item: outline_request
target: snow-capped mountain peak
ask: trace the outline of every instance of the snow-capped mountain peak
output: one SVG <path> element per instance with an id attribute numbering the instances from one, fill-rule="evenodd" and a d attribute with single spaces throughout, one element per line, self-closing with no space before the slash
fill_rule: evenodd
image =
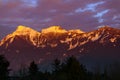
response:
<path id="1" fill-rule="evenodd" d="M 66 30 L 62 28 L 59 26 L 52 26 L 48 28 L 42 29 L 41 33 L 31 28 L 25 26 L 19 25 L 21 26 L 18 26 L 16 30 L 12 33 L 8 35 L 0 42 L 0 46 L 4 45 L 7 46 L 15 41 L 18 41 L 15 39 L 19 38 L 22 43 L 21 38 L 24 41 L 28 42 L 30 45 L 34 45 L 36 47 L 40 47 L 44 45 L 45 46 L 55 44 L 55 46 L 59 44 L 59 43 L 64 44 L 68 46 L 69 46 L 70 49 L 74 49 L 75 48 L 79 45 L 80 46 L 89 42 L 90 41 L 95 42 L 99 40 L 100 43 L 111 41 L 111 42 L 115 42 L 117 39 L 115 38 L 120 38 L 120 34 L 119 36 L 120 31 L 119 29 L 115 29 L 107 26 L 100 28 L 97 30 L 89 32 L 84 32 L 79 29 L 71 30 Z"/>
<path id="2" fill-rule="evenodd" d="M 73 30 L 69 30 L 69 32 L 76 33 L 83 33 L 85 32 L 79 29 L 75 29 Z"/>
<path id="3" fill-rule="evenodd" d="M 30 28 L 22 25 L 19 25 L 16 30 L 17 31 L 22 31 L 27 29 L 31 29 Z"/>
<path id="4" fill-rule="evenodd" d="M 33 29 L 22 25 L 18 26 L 16 30 L 11 34 L 15 35 L 31 35 L 40 34 L 40 33 Z"/>
<path id="5" fill-rule="evenodd" d="M 36 31 L 37 30 L 34 30 L 31 28 L 25 26 L 19 25 L 21 26 L 18 26 L 16 30 L 12 33 L 8 35 L 4 38 L 1 40 L 0 45 L 0 46 L 5 45 L 5 47 L 8 47 L 8 45 L 17 40 L 14 40 L 19 37 L 19 38 L 24 40 L 28 42 L 28 43 L 32 43 L 32 45 L 36 46 L 38 43 L 37 44 L 38 38 L 39 37 L 41 33 Z"/>
<path id="6" fill-rule="evenodd" d="M 103 54 L 102 56 L 107 54 L 108 52 L 108 55 L 116 53 L 119 54 L 120 52 L 120 29 L 118 29 L 107 27 L 103 27 L 93 31 L 89 32 L 84 32 L 78 29 L 76 30 L 66 30 L 62 28 L 59 26 L 52 26 L 48 28 L 44 29 L 43 29 L 41 33 L 28 27 L 20 25 L 14 32 L 8 35 L 0 41 L 0 51 L 1 53 L 6 55 L 12 63 L 11 65 L 16 67 L 18 67 L 14 65 L 19 65 L 22 63 L 28 64 L 28 62 L 35 60 L 36 62 L 40 60 L 40 59 L 44 59 L 43 60 L 42 62 L 46 61 L 50 61 L 58 57 L 61 59 L 68 56 L 73 55 L 80 57 L 82 56 L 84 57 L 88 55 L 89 57 L 89 52 L 91 57 L 91 55 L 99 55 Z M 100 51 L 104 51 L 103 53 Z M 16 58 L 18 60 L 15 60 Z M 86 58 L 88 59 L 88 57 Z M 88 61 L 87 59 L 86 61 Z M 15 61 L 15 64 L 14 62 Z M 19 62 L 16 62 L 17 61 Z"/>
<path id="7" fill-rule="evenodd" d="M 51 26 L 51 27 L 44 29 L 43 28 L 41 32 L 44 33 L 54 32 L 55 33 L 64 33 L 68 31 L 64 29 L 59 26 Z"/>

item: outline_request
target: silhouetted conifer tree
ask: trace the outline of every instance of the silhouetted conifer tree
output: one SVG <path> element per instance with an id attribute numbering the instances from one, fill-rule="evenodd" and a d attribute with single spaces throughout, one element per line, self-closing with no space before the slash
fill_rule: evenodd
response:
<path id="1" fill-rule="evenodd" d="M 9 64 L 9 63 L 3 55 L 0 55 L 0 80 L 7 80 L 9 73 L 9 68 L 8 70 Z"/>
<path id="2" fill-rule="evenodd" d="M 85 66 L 81 64 L 80 63 L 74 56 L 72 56 L 68 58 L 65 65 L 66 70 L 68 78 L 68 80 L 85 80 L 87 76 L 86 74 L 87 74 Z"/>
<path id="3" fill-rule="evenodd" d="M 29 71 L 30 75 L 34 75 L 38 73 L 38 69 L 37 64 L 36 65 L 34 61 L 30 63 Z"/>
<path id="4" fill-rule="evenodd" d="M 61 73 L 62 75 L 61 70 L 61 64 L 59 59 L 55 59 L 53 63 L 52 64 L 53 70 L 52 75 L 54 80 L 57 79 L 57 80 L 61 80 Z"/>
<path id="5" fill-rule="evenodd" d="M 54 72 L 58 72 L 59 71 L 61 67 L 60 60 L 56 59 L 55 59 L 52 65 L 53 65 Z"/>
<path id="6" fill-rule="evenodd" d="M 109 69 L 110 73 L 109 71 L 110 75 L 111 80 L 120 80 L 120 63 L 118 62 L 113 63 L 115 64 L 110 65 L 110 71 Z"/>
<path id="7" fill-rule="evenodd" d="M 38 69 L 37 64 L 36 65 L 34 61 L 33 60 L 30 64 L 29 71 L 29 76 L 30 80 L 39 80 L 38 75 L 38 71 L 39 73 Z"/>
<path id="8" fill-rule="evenodd" d="M 87 72 L 85 66 L 84 66 L 81 64 L 80 63 L 74 56 L 72 56 L 68 58 L 65 62 L 61 63 L 60 62 L 60 61 L 56 59 L 54 62 L 54 66 L 53 64 L 54 68 L 53 66 L 55 72 L 54 76 L 55 74 L 54 80 L 86 80 L 87 74 Z"/>
<path id="9" fill-rule="evenodd" d="M 103 76 L 103 80 L 109 80 L 108 76 L 108 72 L 107 68 L 104 68 Z"/>

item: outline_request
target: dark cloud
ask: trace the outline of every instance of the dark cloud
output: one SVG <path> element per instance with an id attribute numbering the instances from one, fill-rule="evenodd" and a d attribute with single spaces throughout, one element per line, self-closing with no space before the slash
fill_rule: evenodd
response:
<path id="1" fill-rule="evenodd" d="M 0 25 L 5 25 L 4 28 L 0 26 L 1 31 L 2 29 L 6 30 L 8 24 L 11 28 L 20 25 L 24 25 L 32 27 L 39 30 L 45 27 L 47 27 L 53 25 L 60 25 L 64 27 L 62 28 L 70 29 L 75 28 L 79 28 L 86 31 L 92 30 L 98 26 L 105 25 L 109 25 L 113 27 L 119 27 L 120 25 L 120 11 L 119 7 L 120 1 L 118 0 L 0 0 Z M 106 10 L 108 10 L 107 12 L 103 12 Z"/>

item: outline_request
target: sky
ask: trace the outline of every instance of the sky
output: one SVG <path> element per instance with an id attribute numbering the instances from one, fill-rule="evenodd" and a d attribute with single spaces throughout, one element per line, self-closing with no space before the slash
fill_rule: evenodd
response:
<path id="1" fill-rule="evenodd" d="M 84 31 L 89 31 L 94 30 L 104 25 L 108 25 L 115 28 L 120 28 L 120 0 L 0 0 L 0 39 L 7 34 L 12 32 L 13 31 L 18 27 L 16 26 L 23 25 L 28 26 L 39 31 L 43 28 L 44 28 L 55 25 L 60 26 L 62 26 L 62 28 L 69 29 L 80 29 Z"/>

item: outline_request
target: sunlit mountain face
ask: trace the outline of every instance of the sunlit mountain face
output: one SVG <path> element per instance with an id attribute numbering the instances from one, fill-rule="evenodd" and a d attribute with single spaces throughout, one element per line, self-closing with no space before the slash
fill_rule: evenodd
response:
<path id="1" fill-rule="evenodd" d="M 22 64 L 28 66 L 30 62 L 34 60 L 36 63 L 40 64 L 41 67 L 45 69 L 45 68 L 49 69 L 48 66 L 53 60 L 57 58 L 61 60 L 65 59 L 65 58 L 73 55 L 77 57 L 80 61 L 81 62 L 87 65 L 89 68 L 96 64 L 96 63 L 101 65 L 108 64 L 115 61 L 120 61 L 120 29 L 118 29 L 112 28 L 108 26 L 104 26 L 96 30 L 94 30 L 90 32 L 85 32 L 79 29 L 70 30 L 66 30 L 59 26 L 52 26 L 48 28 L 42 29 L 41 32 L 34 30 L 31 28 L 24 26 L 20 25 L 13 33 L 9 34 L 0 41 L 0 54 L 6 55 L 4 56 L 9 60 L 11 65 L 9 66 L 14 70 L 18 70 Z"/>

